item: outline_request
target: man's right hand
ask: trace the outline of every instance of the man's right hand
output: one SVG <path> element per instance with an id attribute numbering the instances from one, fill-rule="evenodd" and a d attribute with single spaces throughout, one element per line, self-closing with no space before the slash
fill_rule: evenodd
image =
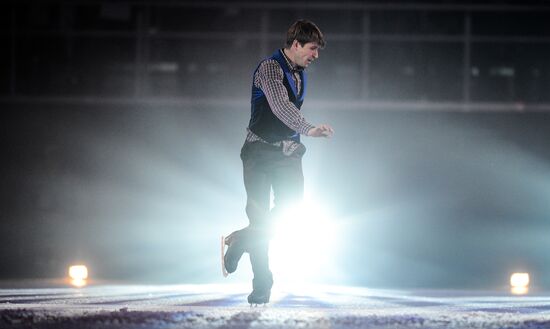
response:
<path id="1" fill-rule="evenodd" d="M 334 130 L 331 126 L 326 124 L 323 124 L 312 128 L 307 132 L 307 136 L 314 137 L 323 137 L 330 138 L 334 134 Z"/>

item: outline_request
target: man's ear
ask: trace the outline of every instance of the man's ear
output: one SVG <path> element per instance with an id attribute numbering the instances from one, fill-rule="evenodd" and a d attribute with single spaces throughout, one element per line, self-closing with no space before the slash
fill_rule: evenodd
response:
<path id="1" fill-rule="evenodd" d="M 295 50 L 297 50 L 299 44 L 298 40 L 295 39 L 292 44 L 292 48 Z"/>

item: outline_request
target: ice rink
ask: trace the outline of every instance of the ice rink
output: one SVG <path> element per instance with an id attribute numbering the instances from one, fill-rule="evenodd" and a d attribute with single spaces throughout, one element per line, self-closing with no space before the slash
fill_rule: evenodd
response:
<path id="1" fill-rule="evenodd" d="M 287 291 L 274 287 L 271 303 L 265 306 L 250 307 L 246 302 L 248 286 L 228 285 L 133 286 L 121 285 L 96 285 L 83 288 L 34 288 L 0 289 L 0 328 L 550 328 L 550 294 L 534 293 L 518 296 L 506 291 L 454 291 L 432 290 L 421 291 L 389 290 L 332 286 L 313 286 L 297 288 Z"/>

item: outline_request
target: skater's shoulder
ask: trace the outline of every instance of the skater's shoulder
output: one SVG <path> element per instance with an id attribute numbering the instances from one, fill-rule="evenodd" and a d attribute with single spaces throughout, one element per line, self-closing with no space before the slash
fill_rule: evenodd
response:
<path id="1" fill-rule="evenodd" d="M 277 75 L 278 76 L 282 76 L 284 72 L 280 65 L 276 60 L 269 58 L 264 60 L 259 64 L 259 65 L 256 71 L 258 73 L 269 76 Z"/>
<path id="2" fill-rule="evenodd" d="M 282 70 L 280 63 L 276 60 L 272 58 L 268 58 L 264 59 L 259 63 L 258 68 L 269 69 L 277 69 Z"/>

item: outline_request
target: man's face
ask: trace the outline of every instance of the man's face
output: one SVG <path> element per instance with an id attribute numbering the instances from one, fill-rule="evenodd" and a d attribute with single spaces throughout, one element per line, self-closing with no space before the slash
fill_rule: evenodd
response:
<path id="1" fill-rule="evenodd" d="M 316 59 L 317 59 L 319 55 L 319 51 L 320 47 L 316 42 L 311 42 L 307 43 L 302 46 L 299 42 L 295 40 L 293 44 L 294 51 L 295 55 L 294 58 L 295 64 L 305 68 L 310 64 Z"/>

